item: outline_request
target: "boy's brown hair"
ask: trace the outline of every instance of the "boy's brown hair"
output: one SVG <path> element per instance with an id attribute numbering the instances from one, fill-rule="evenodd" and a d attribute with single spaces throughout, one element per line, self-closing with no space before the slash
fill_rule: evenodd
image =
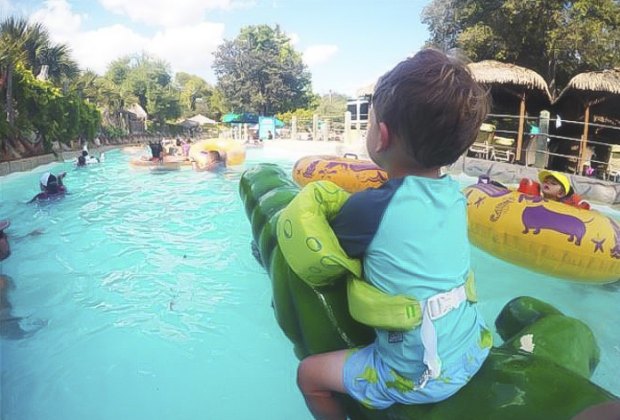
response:
<path id="1" fill-rule="evenodd" d="M 372 98 L 372 104 L 377 120 L 386 124 L 391 134 L 400 137 L 410 157 L 423 168 L 432 168 L 452 164 L 472 145 L 490 107 L 488 92 L 475 82 L 467 67 L 457 59 L 449 57 L 440 51 L 432 49 L 426 49 L 419 52 L 414 56 L 403 61 L 379 79 Z"/>

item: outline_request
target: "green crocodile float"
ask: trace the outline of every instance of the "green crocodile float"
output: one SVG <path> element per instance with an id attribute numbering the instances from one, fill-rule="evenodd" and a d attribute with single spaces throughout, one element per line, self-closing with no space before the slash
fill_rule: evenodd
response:
<path id="1" fill-rule="evenodd" d="M 495 324 L 498 335 L 504 340 L 503 344 L 494 347 L 482 368 L 470 382 L 455 395 L 440 403 L 408 406 L 396 404 L 385 410 L 370 410 L 343 394 L 342 399 L 350 418 L 357 419 L 514 419 L 569 419 L 592 405 L 619 400 L 616 396 L 588 380 L 599 363 L 599 348 L 589 327 L 579 320 L 566 316 L 552 306 L 531 297 L 518 297 L 507 304 L 500 313 Z M 333 265 L 329 261 L 322 268 L 310 267 L 309 273 L 319 274 L 326 266 L 328 281 L 319 282 L 298 276 L 287 260 L 278 243 L 278 218 L 301 190 L 283 169 L 273 164 L 261 164 L 244 172 L 240 181 L 239 190 L 251 227 L 259 258 L 271 278 L 275 316 L 280 327 L 293 344 L 296 356 L 300 359 L 312 354 L 366 345 L 375 340 L 372 328 L 353 319 L 348 308 L 347 286 L 350 270 L 332 271 Z M 334 185 L 325 180 L 310 186 L 318 202 L 324 202 L 334 190 Z M 315 252 L 323 245 L 308 237 L 309 254 Z"/>

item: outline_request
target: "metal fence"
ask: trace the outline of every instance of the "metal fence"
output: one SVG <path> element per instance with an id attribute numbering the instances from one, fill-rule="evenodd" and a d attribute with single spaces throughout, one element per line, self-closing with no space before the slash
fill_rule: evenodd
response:
<path id="1" fill-rule="evenodd" d="M 525 117 L 521 127 L 521 138 L 519 142 L 519 125 L 521 121 L 519 115 L 501 114 L 490 114 L 484 126 L 486 133 L 482 133 L 469 150 L 468 155 L 482 158 L 550 169 L 603 179 L 620 180 L 620 126 L 595 122 L 586 124 L 582 121 L 565 120 L 558 115 L 552 115 L 543 111 L 539 117 Z"/>

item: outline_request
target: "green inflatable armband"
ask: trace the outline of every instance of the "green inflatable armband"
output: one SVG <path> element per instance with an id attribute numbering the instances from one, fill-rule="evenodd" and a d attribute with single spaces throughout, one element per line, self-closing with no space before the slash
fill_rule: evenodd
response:
<path id="1" fill-rule="evenodd" d="M 402 295 L 388 295 L 367 282 L 358 278 L 352 276 L 348 281 L 347 286 L 347 292 L 349 308 L 352 317 L 356 320 L 362 323 L 376 328 L 394 331 L 406 331 L 416 327 L 421 324 L 422 318 L 422 310 L 419 301 L 413 298 Z"/>
<path id="2" fill-rule="evenodd" d="M 318 181 L 307 184 L 282 212 L 278 218 L 277 231 L 278 243 L 287 262 L 293 271 L 302 279 L 311 286 L 323 286 L 331 284 L 337 279 L 343 276 L 347 271 L 359 277 L 362 270 L 360 260 L 349 258 L 342 249 L 337 238 L 329 225 L 329 220 L 334 217 L 350 195 L 331 181 Z"/>
<path id="3" fill-rule="evenodd" d="M 347 290 L 349 309 L 353 318 L 362 323 L 373 327 L 393 331 L 406 331 L 419 326 L 422 321 L 422 310 L 420 302 L 415 298 L 403 295 L 390 295 L 385 293 L 369 283 L 351 275 L 348 281 Z M 477 302 L 473 272 L 470 272 L 465 282 L 465 293 L 469 302 Z"/>

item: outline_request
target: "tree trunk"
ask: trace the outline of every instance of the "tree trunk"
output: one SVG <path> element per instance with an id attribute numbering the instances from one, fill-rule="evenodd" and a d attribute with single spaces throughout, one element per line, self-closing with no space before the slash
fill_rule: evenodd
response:
<path id="1" fill-rule="evenodd" d="M 13 66 L 10 62 L 7 67 L 6 102 L 7 120 L 12 130 L 14 127 L 14 120 L 15 118 L 13 106 Z"/>

